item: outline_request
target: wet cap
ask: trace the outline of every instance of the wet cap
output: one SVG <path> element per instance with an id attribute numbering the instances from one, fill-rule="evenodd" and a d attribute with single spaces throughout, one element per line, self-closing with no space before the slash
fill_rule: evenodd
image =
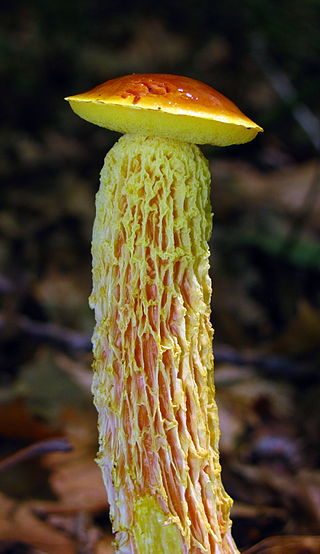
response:
<path id="1" fill-rule="evenodd" d="M 186 77 L 164 74 L 133 74 L 110 80 L 84 93 L 67 97 L 73 111 L 87 121 L 120 133 L 133 133 L 160 136 L 198 144 L 210 144 L 221 146 L 244 143 L 250 141 L 263 129 L 242 113 L 233 102 L 208 85 L 196 80 Z"/>

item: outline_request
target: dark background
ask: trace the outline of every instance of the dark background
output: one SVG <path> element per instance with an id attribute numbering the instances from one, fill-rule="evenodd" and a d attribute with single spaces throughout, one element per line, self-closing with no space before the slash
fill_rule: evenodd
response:
<path id="1" fill-rule="evenodd" d="M 0 520 L 0 552 L 36 552 L 38 521 L 55 534 L 42 551 L 55 552 L 52 544 L 62 535 L 70 541 L 62 552 L 98 552 L 105 528 L 99 478 L 95 475 L 89 488 L 95 491 L 96 502 L 88 500 L 89 470 L 84 468 L 80 478 L 73 467 L 74 488 L 62 485 L 56 473 L 75 460 L 89 464 L 96 450 L 95 415 L 90 396 L 90 337 L 94 323 L 87 301 L 91 286 L 90 253 L 91 230 L 94 216 L 94 198 L 105 153 L 118 138 L 116 134 L 93 126 L 75 117 L 63 97 L 87 90 L 106 80 L 131 72 L 176 73 L 202 80 L 226 95 L 266 131 L 249 144 L 224 148 L 202 147 L 212 166 L 213 185 L 214 240 L 211 244 L 217 392 L 222 428 L 221 451 L 225 486 L 235 501 L 233 514 L 235 539 L 242 550 L 274 535 L 309 535 L 309 549 L 318 552 L 312 537 L 319 532 L 320 492 L 318 434 L 319 426 L 320 268 L 319 120 L 320 50 L 319 30 L 320 0 L 226 0 L 218 3 L 206 0 L 164 1 L 147 7 L 143 2 L 12 1 L 1 8 L 0 63 L 1 77 L 0 188 L 0 282 L 1 304 L 0 327 L 0 426 L 2 459 L 40 440 L 66 435 L 74 447 L 75 454 L 39 454 L 30 462 L 23 458 L 12 468 L 1 468 L 0 491 L 24 508 L 36 500 L 74 506 L 58 520 L 47 511 L 35 515 L 33 506 L 28 514 L 32 537 L 25 531 L 23 517 L 10 532 Z M 86 514 L 85 533 L 78 533 L 76 523 L 80 511 Z M 291 538 L 292 552 L 303 552 L 300 540 Z M 277 539 L 269 539 L 268 553 L 278 546 Z M 90 544 L 83 536 L 94 536 Z"/>

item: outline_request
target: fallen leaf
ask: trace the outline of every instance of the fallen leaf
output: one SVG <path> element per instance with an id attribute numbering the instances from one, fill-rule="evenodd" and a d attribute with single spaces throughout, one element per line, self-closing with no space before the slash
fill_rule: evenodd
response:
<path id="1" fill-rule="evenodd" d="M 34 506 L 32 502 L 16 502 L 12 499 L 0 493 L 0 540 L 5 541 L 12 541 L 25 543 L 48 554 L 76 554 L 76 547 L 74 541 L 64 533 L 55 528 L 45 521 L 41 521 L 34 510 Z"/>
<path id="2" fill-rule="evenodd" d="M 64 513 L 94 512 L 105 510 L 107 515 L 108 503 L 100 469 L 94 461 L 97 447 L 96 415 L 94 411 L 85 411 L 68 408 L 63 412 L 61 424 L 72 448 L 70 452 L 51 452 L 42 456 L 42 464 L 49 472 L 49 483 L 52 490 L 57 497 L 57 502 L 41 502 L 36 505 L 48 513 Z"/>
<path id="3" fill-rule="evenodd" d="M 53 491 L 57 496 L 57 502 L 49 501 L 36 502 L 37 509 L 49 513 L 78 513 L 82 511 L 89 512 L 97 512 L 105 509 L 107 518 L 107 510 L 108 506 L 105 488 L 104 487 L 100 470 L 92 459 L 68 460 L 68 457 L 63 464 L 51 473 L 49 480 L 50 485 Z"/>
<path id="4" fill-rule="evenodd" d="M 265 539 L 256 545 L 243 552 L 243 554 L 285 554 L 319 554 L 320 550 L 320 536 L 289 536 L 285 537 L 281 536 L 276 536 Z"/>
<path id="5" fill-rule="evenodd" d="M 42 440 L 57 435 L 61 430 L 57 425 L 53 426 L 46 425 L 40 418 L 30 412 L 26 405 L 25 399 L 17 398 L 8 403 L 4 403 L 0 405 L 0 433 L 2 437 L 6 437 L 18 439 L 31 440 Z"/>
<path id="6" fill-rule="evenodd" d="M 113 538 L 109 536 L 106 536 L 97 543 L 94 550 L 95 554 L 115 554 L 115 551 L 112 545 L 113 541 Z"/>
<path id="7" fill-rule="evenodd" d="M 310 187 L 317 178 L 318 166 L 318 160 L 310 160 L 302 164 L 287 167 L 267 173 L 256 170 L 251 165 L 240 162 L 215 161 L 212 169 L 215 177 L 215 189 L 216 205 L 219 212 L 229 210 L 235 206 L 239 205 L 239 201 L 248 208 L 256 210 L 260 206 L 281 210 L 291 216 L 299 216 L 305 204 L 306 197 L 308 196 Z M 313 204 L 306 226 L 310 229 L 319 230 L 320 214 L 320 195 L 318 194 Z M 232 195 L 230 190 L 232 186 Z"/>

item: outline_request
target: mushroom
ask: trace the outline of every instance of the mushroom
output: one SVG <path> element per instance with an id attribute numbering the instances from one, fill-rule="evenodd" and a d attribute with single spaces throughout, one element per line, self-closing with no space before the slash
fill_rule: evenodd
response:
<path id="1" fill-rule="evenodd" d="M 93 123 L 125 134 L 107 154 L 101 174 L 101 186 L 96 198 L 96 214 L 92 244 L 93 266 L 93 289 L 89 304 L 95 311 L 96 325 L 93 337 L 94 364 L 93 390 L 99 421 L 99 451 L 98 458 L 107 492 L 117 552 L 145 554 L 220 553 L 226 554 L 238 552 L 231 535 L 230 509 L 232 502 L 221 484 L 218 444 L 219 424 L 214 394 L 212 341 L 213 331 L 210 321 L 211 282 L 209 278 L 209 251 L 207 242 L 211 233 L 210 178 L 208 163 L 196 144 L 230 145 L 250 141 L 262 129 L 247 117 L 229 100 L 209 86 L 191 78 L 162 74 L 133 74 L 108 81 L 87 92 L 66 98 L 76 114 Z"/>

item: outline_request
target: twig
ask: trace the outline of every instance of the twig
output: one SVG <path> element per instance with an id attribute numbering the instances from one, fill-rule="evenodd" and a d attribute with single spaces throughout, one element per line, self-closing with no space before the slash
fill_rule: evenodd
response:
<path id="1" fill-rule="evenodd" d="M 273 355 L 265 355 L 261 356 L 251 355 L 247 355 L 240 353 L 232 348 L 227 346 L 220 345 L 215 348 L 215 360 L 217 364 L 227 363 L 239 366 L 252 366 L 269 377 L 276 377 L 293 381 L 300 382 L 307 381 L 309 385 L 314 382 L 318 382 L 319 378 L 317 367 L 310 364 L 300 364 L 291 359 Z"/>
<path id="2" fill-rule="evenodd" d="M 20 450 L 14 454 L 6 458 L 0 462 L 0 471 L 6 470 L 10 468 L 19 463 L 23 462 L 32 458 L 40 456 L 46 453 L 58 451 L 67 452 L 72 450 L 72 447 L 67 437 L 58 437 L 56 438 L 52 438 L 37 442 L 27 447 Z"/>
<path id="3" fill-rule="evenodd" d="M 44 342 L 55 345 L 59 348 L 74 351 L 91 351 L 91 342 L 88 336 L 78 332 L 57 325 L 53 323 L 41 322 L 35 321 L 23 315 L 16 315 L 14 318 L 10 316 L 10 329 L 15 328 L 38 342 Z M 0 330 L 4 329 L 6 324 L 6 319 L 3 313 L 0 317 Z"/>

